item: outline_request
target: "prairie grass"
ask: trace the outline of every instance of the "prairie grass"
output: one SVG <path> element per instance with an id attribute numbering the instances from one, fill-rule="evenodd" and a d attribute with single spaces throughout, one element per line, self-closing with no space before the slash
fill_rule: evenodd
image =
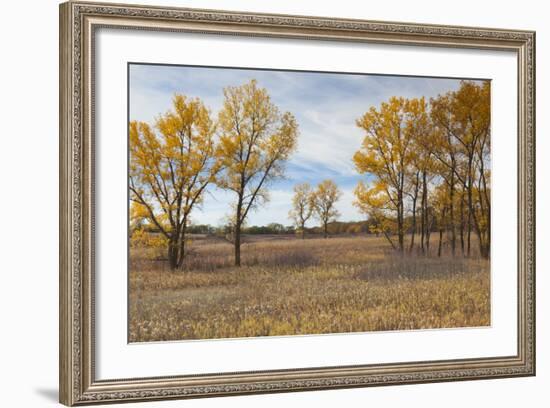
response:
<path id="1" fill-rule="evenodd" d="M 133 248 L 130 257 L 130 327 L 129 338 L 131 342 L 310 334 L 486 326 L 490 324 L 490 281 L 489 262 L 478 258 L 396 255 L 380 237 L 365 236 L 299 240 L 292 237 L 273 237 L 249 238 L 242 249 L 242 268 L 233 267 L 232 247 L 227 242 L 206 237 L 195 237 L 183 271 L 172 272 L 159 256 L 146 248 Z"/>

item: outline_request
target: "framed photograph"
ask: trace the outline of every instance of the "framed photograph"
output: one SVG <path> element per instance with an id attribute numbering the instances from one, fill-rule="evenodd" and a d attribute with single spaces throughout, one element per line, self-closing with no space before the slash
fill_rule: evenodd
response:
<path id="1" fill-rule="evenodd" d="M 535 375 L 535 32 L 526 31 L 126 5 L 67 2 L 60 7 L 60 402 L 73 405 L 524 376 Z"/>

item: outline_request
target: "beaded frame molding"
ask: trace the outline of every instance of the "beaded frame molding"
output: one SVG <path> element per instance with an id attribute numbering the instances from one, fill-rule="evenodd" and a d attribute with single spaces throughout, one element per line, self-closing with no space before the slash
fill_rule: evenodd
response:
<path id="1" fill-rule="evenodd" d="M 60 6 L 60 402 L 69 406 L 96 403 L 122 402 L 355 387 L 525 376 L 535 375 L 535 32 L 524 31 L 282 15 L 257 14 L 237 12 L 81 2 L 66 2 Z M 406 45 L 512 51 L 517 54 L 518 72 L 517 84 L 518 94 L 518 266 L 518 346 L 516 355 L 487 358 L 279 370 L 252 372 L 104 380 L 95 379 L 94 322 L 94 208 L 93 204 L 94 124 L 94 40 L 96 30 L 101 27 L 179 32 L 194 32 L 233 35 Z"/>

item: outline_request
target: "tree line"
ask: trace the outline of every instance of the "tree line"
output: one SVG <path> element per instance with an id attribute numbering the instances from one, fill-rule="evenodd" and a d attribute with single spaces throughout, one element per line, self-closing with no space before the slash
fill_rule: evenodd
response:
<path id="1" fill-rule="evenodd" d="M 356 200 L 355 205 L 370 218 L 376 221 L 375 230 L 383 234 L 394 249 L 402 252 L 417 249 L 423 253 L 429 253 L 432 225 L 436 226 L 439 233 L 438 254 L 441 255 L 443 234 L 449 234 L 452 254 L 472 255 L 472 234 L 476 235 L 480 256 L 490 258 L 491 227 L 490 146 L 490 82 L 486 81 L 480 84 L 470 81 L 462 81 L 459 89 L 430 99 L 420 98 L 409 99 L 393 97 L 378 108 L 373 107 L 356 121 L 365 134 L 361 147 L 353 157 L 357 172 L 375 177 L 372 183 L 359 183 L 355 191 Z M 405 233 L 411 229 L 410 241 L 405 243 Z M 416 235 L 420 235 L 419 242 L 415 243 Z"/>
<path id="2" fill-rule="evenodd" d="M 371 227 L 374 223 L 369 219 L 357 221 L 341 221 L 335 220 L 328 223 L 327 230 L 328 235 L 346 235 L 371 234 L 375 233 Z M 242 227 L 242 233 L 246 235 L 293 235 L 302 236 L 302 229 L 293 224 L 284 224 L 272 222 L 265 225 L 246 225 Z M 131 225 L 132 246 L 148 246 L 152 244 L 152 237 L 159 234 L 158 229 L 153 225 L 134 219 Z M 187 227 L 187 234 L 226 237 L 232 233 L 232 229 L 230 225 L 222 225 L 199 224 L 193 223 Z M 315 225 L 311 226 L 305 226 L 303 231 L 305 235 L 317 236 L 324 235 L 324 228 L 320 225 Z M 136 236 L 137 231 L 143 232 L 143 236 Z"/>
<path id="3" fill-rule="evenodd" d="M 228 221 L 236 266 L 240 266 L 242 234 L 248 214 L 269 200 L 268 185 L 284 175 L 284 165 L 296 148 L 299 131 L 297 121 L 290 112 L 280 112 L 265 89 L 252 80 L 244 85 L 224 88 L 222 108 L 216 117 L 200 99 L 174 94 L 172 108 L 157 118 L 152 126 L 146 122 L 131 121 L 129 125 L 130 161 L 129 165 L 130 217 L 135 225 L 145 222 L 157 230 L 166 244 L 170 269 L 181 268 L 185 259 L 187 236 L 195 229 L 190 223 L 191 212 L 203 203 L 207 189 L 211 185 L 232 192 L 235 197 Z M 415 234 L 420 233 L 420 249 L 429 251 L 430 234 L 435 224 L 440 230 L 440 247 L 443 232 L 451 232 L 451 244 L 454 255 L 458 234 L 463 254 L 470 255 L 472 228 L 477 235 L 482 255 L 488 257 L 490 242 L 489 93 L 488 85 L 463 82 L 460 89 L 429 100 L 392 98 L 377 109 L 372 107 L 356 124 L 366 132 L 363 143 L 353 159 L 359 173 L 373 175 L 374 183 L 360 183 L 355 191 L 355 204 L 368 218 L 370 231 L 383 234 L 397 251 L 405 252 L 405 234 L 411 230 L 410 251 L 415 247 Z M 307 221 L 313 217 L 319 220 L 325 237 L 339 214 L 335 205 L 342 195 L 334 181 L 324 180 L 314 190 L 308 183 L 296 184 L 289 217 L 304 238 Z"/>

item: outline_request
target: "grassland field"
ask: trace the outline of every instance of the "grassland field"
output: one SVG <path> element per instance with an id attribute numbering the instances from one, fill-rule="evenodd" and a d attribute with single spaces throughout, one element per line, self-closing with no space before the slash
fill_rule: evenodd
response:
<path id="1" fill-rule="evenodd" d="M 233 267 L 233 246 L 218 237 L 196 235 L 191 237 L 188 255 L 183 270 L 172 272 L 157 248 L 131 248 L 129 286 L 129 341 L 133 342 L 266 336 L 484 326 L 490 325 L 490 273 L 489 262 L 478 257 L 406 255 L 401 256 L 392 251 L 385 239 L 373 236 L 342 236 L 326 239 L 314 237 L 302 240 L 293 236 L 246 236 L 242 251 L 242 267 Z"/>

